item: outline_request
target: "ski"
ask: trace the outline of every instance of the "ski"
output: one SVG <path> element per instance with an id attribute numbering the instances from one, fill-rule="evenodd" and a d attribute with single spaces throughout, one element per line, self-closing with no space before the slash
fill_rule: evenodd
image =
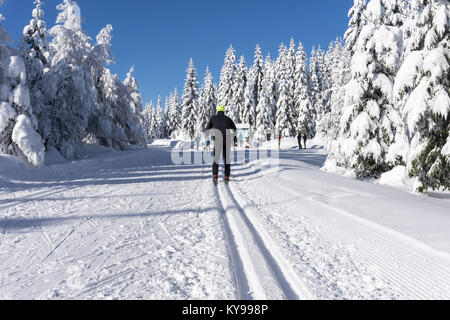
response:
<path id="1" fill-rule="evenodd" d="M 219 184 L 219 182 L 223 182 L 225 185 L 229 185 L 229 182 L 231 181 L 227 180 L 220 181 L 217 179 L 218 180 L 214 179 L 213 180 L 213 185 L 217 187 Z"/>

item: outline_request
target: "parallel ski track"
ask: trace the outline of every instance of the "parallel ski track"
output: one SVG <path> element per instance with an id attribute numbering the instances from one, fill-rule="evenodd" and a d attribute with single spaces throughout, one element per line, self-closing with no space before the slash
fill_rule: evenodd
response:
<path id="1" fill-rule="evenodd" d="M 371 253 L 363 256 L 359 252 L 354 252 L 356 258 L 366 261 L 376 269 L 382 270 L 379 274 L 380 278 L 391 284 L 400 291 L 405 298 L 412 299 L 450 299 L 450 271 L 448 267 L 447 258 L 433 253 L 424 244 L 399 233 L 354 215 L 344 210 L 337 208 L 305 195 L 286 186 L 275 182 L 271 179 L 264 177 L 265 182 L 275 187 L 282 189 L 311 203 L 325 208 L 324 214 L 337 214 L 351 221 L 343 231 L 339 232 L 335 230 L 336 224 L 330 225 L 325 222 L 322 226 L 322 234 L 323 238 L 343 244 L 352 244 L 356 233 L 365 241 L 359 241 L 357 246 L 363 253 Z M 276 178 L 292 185 L 292 181 L 277 176 Z M 394 262 L 403 261 L 400 269 Z"/>
<path id="2" fill-rule="evenodd" d="M 295 271 L 293 267 L 284 256 L 276 245 L 274 241 L 267 231 L 259 222 L 256 218 L 257 214 L 249 204 L 240 194 L 235 187 L 232 185 L 227 188 L 229 196 L 233 201 L 235 206 L 238 208 L 242 218 L 245 222 L 248 228 L 252 233 L 260 249 L 284 293 L 287 299 L 306 300 L 311 300 L 316 299 L 314 295 Z"/>
<path id="3" fill-rule="evenodd" d="M 313 295 L 298 276 L 273 242 L 270 236 L 254 218 L 255 214 L 243 199 L 234 192 L 234 188 L 220 184 L 214 191 L 221 215 L 232 265 L 235 283 L 237 290 L 238 298 L 244 300 L 255 299 L 262 300 L 266 299 L 309 300 L 315 299 Z"/>
<path id="4" fill-rule="evenodd" d="M 236 242 L 228 220 L 226 216 L 227 213 L 224 207 L 220 198 L 218 187 L 213 186 L 214 190 L 214 195 L 220 212 L 219 213 L 222 224 L 224 237 L 225 237 L 226 245 L 230 261 L 231 273 L 232 271 L 234 285 L 236 289 L 236 300 L 252 300 L 252 296 L 251 296 L 248 282 L 246 279 L 247 277 L 244 270 L 243 262 L 238 251 Z"/>

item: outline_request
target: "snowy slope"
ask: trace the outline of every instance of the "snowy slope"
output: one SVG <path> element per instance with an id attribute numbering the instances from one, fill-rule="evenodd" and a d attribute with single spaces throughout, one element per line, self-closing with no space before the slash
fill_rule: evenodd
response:
<path id="1" fill-rule="evenodd" d="M 210 183 L 210 170 L 208 165 L 175 166 L 171 164 L 170 148 L 167 144 L 159 143 L 144 150 L 124 152 L 93 148 L 85 150 L 84 160 L 64 163 L 58 161 L 42 169 L 24 170 L 21 164 L 10 158 L 0 157 L 0 298 L 39 299 L 313 299 L 450 299 L 450 197 L 444 194 L 438 199 L 406 193 L 402 190 L 350 179 L 320 171 L 325 158 L 323 150 L 319 149 L 281 151 L 281 168 L 261 171 L 257 163 L 233 166 L 233 183 L 228 187 L 221 183 L 217 189 Z"/>

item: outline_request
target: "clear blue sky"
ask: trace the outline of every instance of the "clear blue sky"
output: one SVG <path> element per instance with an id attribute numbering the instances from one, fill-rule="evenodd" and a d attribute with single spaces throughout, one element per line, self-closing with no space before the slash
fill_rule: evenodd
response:
<path id="1" fill-rule="evenodd" d="M 164 97 L 177 86 L 181 94 L 184 85 L 185 71 L 191 56 L 194 60 L 201 83 L 208 65 L 217 84 L 226 49 L 232 44 L 238 56 L 244 55 L 248 65 L 253 64 L 253 53 L 257 42 L 262 48 L 264 56 L 269 52 L 275 58 L 280 42 L 288 44 L 291 37 L 302 42 L 309 53 L 315 44 L 327 48 L 329 43 L 338 36 L 342 37 L 348 25 L 347 14 L 354 0 L 229 0 L 225 1 L 209 0 L 78 0 L 84 20 L 83 27 L 93 39 L 102 27 L 111 23 L 114 29 L 113 50 L 117 63 L 110 68 L 123 79 L 132 64 L 136 66 L 136 77 L 140 85 L 144 101 L 156 100 L 158 93 Z M 7 18 L 3 23 L 6 30 L 18 41 L 24 26 L 30 21 L 34 0 L 4 0 L 4 5 L 0 8 L 0 12 Z M 46 15 L 45 19 L 49 28 L 53 26 L 56 20 L 56 6 L 62 0 L 46 0 L 44 8 Z"/>

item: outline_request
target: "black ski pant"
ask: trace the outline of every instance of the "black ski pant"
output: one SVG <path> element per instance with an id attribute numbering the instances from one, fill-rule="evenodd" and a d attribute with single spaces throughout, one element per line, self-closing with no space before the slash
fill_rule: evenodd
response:
<path id="1" fill-rule="evenodd" d="M 215 142 L 214 148 L 214 152 L 213 175 L 218 177 L 220 159 L 221 159 L 222 154 L 225 164 L 225 177 L 230 177 L 231 171 L 231 155 L 230 157 L 231 152 L 231 139 L 226 139 L 224 138 L 225 141 L 219 141 Z"/>

